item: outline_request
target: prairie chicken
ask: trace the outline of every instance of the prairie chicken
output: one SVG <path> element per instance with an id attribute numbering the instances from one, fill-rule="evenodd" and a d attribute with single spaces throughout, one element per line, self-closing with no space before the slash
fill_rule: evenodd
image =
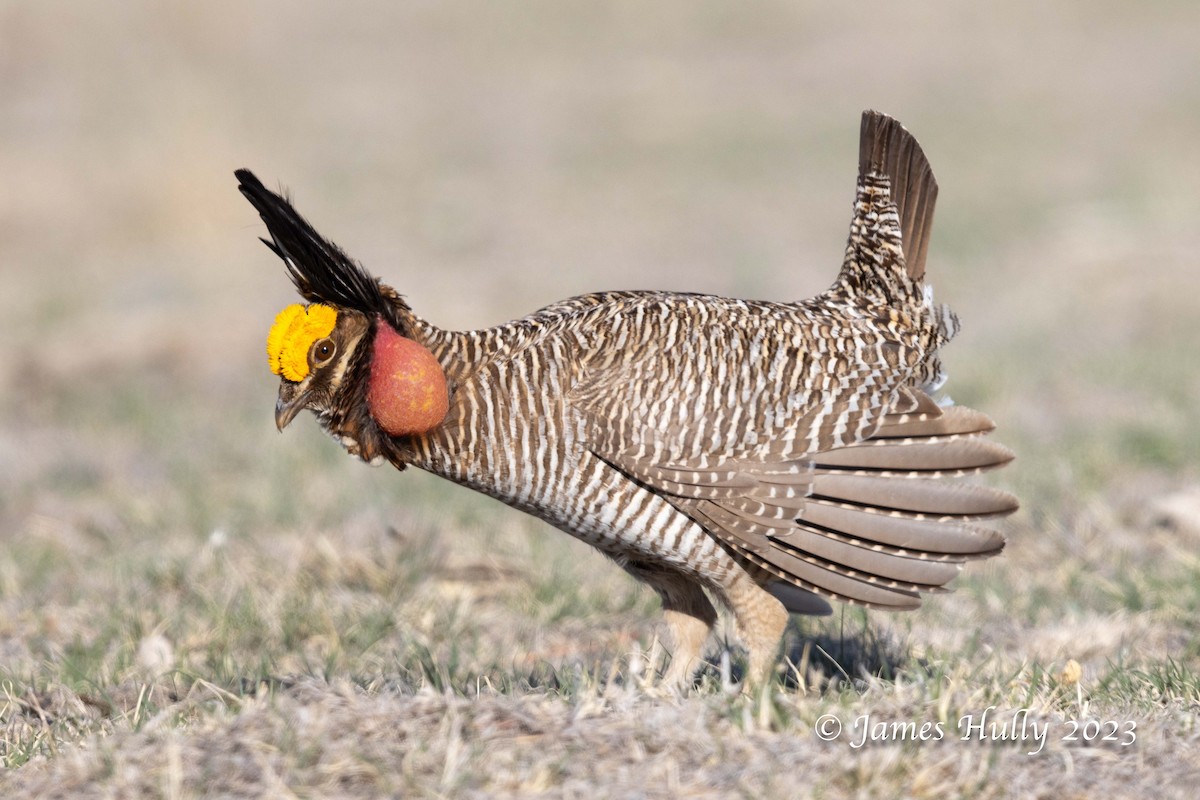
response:
<path id="1" fill-rule="evenodd" d="M 966 561 L 1000 553 L 1005 539 L 977 522 L 1015 511 L 1015 497 L 989 487 L 946 480 L 1005 465 L 1014 455 L 985 436 L 995 427 L 987 415 L 934 398 L 945 380 L 937 352 L 958 330 L 954 314 L 934 301 L 923 276 L 937 186 L 920 146 L 893 118 L 868 111 L 862 117 L 857 193 L 844 263 L 831 289 L 807 301 L 778 303 L 659 291 L 622 291 L 580 295 L 495 328 L 465 332 L 444 331 L 418 317 L 403 298 L 318 234 L 290 205 L 246 170 L 237 171 L 241 191 L 262 216 L 271 237 L 263 240 L 283 261 L 306 305 L 290 305 L 277 318 L 267 341 L 271 367 L 281 378 L 275 416 L 280 431 L 306 407 L 351 454 L 367 461 L 424 469 L 528 512 L 596 547 L 659 594 L 675 647 L 665 681 L 675 685 L 690 683 L 716 616 L 710 595 L 730 609 L 749 656 L 748 677 L 757 682 L 769 676 L 789 613 L 829 614 L 827 599 L 889 610 L 915 609 L 923 593 L 941 591 Z"/>

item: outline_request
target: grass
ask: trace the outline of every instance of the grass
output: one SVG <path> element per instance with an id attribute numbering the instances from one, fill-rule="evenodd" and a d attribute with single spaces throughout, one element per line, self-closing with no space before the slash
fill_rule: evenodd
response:
<path id="1" fill-rule="evenodd" d="M 654 603 L 645 592 L 564 538 L 515 517 L 491 535 L 456 520 L 405 535 L 378 522 L 267 538 L 175 538 L 170 549 L 114 540 L 85 555 L 46 544 L 5 556 L 36 567 L 27 578 L 42 594 L 5 593 L 28 628 L 16 635 L 30 650 L 0 677 L 7 781 L 14 792 L 36 793 L 50 781 L 84 793 L 106 786 L 160 794 L 286 789 L 300 796 L 422 791 L 500 794 L 581 786 L 601 779 L 600 764 L 632 770 L 615 792 L 632 791 L 634 775 L 654 775 L 661 794 L 704 789 L 783 796 L 795 790 L 771 764 L 819 764 L 831 793 L 907 788 L 918 797 L 946 790 L 1002 797 L 997 782 L 1010 770 L 1039 773 L 1045 791 L 1099 786 L 1053 767 L 1079 746 L 1061 741 L 1071 723 L 1132 723 L 1138 735 L 1138 757 L 1188 750 L 1197 734 L 1193 710 L 1200 698 L 1195 649 L 1164 657 L 1196 611 L 1189 603 L 1164 614 L 1182 586 L 1195 585 L 1195 563 L 1159 573 L 1136 552 L 1110 568 L 1124 578 L 1110 586 L 1086 564 L 1071 566 L 1065 585 L 1050 571 L 1000 608 L 991 607 L 1006 586 L 965 575 L 961 592 L 938 600 L 921 622 L 845 610 L 828 620 L 795 620 L 782 652 L 780 684 L 753 698 L 732 690 L 740 653 L 719 648 L 688 699 L 658 698 L 652 668 Z M 1006 725 L 1021 708 L 1054 731 L 1035 758 L 1013 744 L 961 743 L 962 718 L 988 709 Z M 907 740 L 850 747 L 864 731 L 905 732 L 940 723 L 945 736 L 939 743 Z M 1123 618 L 1127 633 L 1097 644 L 1079 632 Z M 831 713 L 845 726 L 842 740 L 822 744 L 813 727 Z M 1068 656 L 1085 663 L 1083 680 L 1074 684 L 1061 678 Z M 1132 752 L 1114 743 L 1088 743 L 1119 764 Z M 259 754 L 246 770 L 228 772 L 246 747 Z M 488 547 L 482 556 L 457 551 L 473 538 Z M 445 498 L 455 491 L 432 484 L 418 493 Z M 955 613 L 977 620 L 973 634 Z"/>
<path id="2" fill-rule="evenodd" d="M 1200 699 L 1200 514 L 1188 493 L 1200 484 L 1194 204 L 1196 108 L 1195 8 L 1164 3 L 1130 14 L 1117 4 L 1016 2 L 973 10 L 880 8 L 867 19 L 824 4 L 765 3 L 739 12 L 711 3 L 620 4 L 605 12 L 534 2 L 518 9 L 382 4 L 383 19 L 230 3 L 197 10 L 5 8 L 0 109 L 0 250 L 6 342 L 0 377 L 0 789 L 4 797 L 398 796 L 1066 797 L 1194 794 Z M 898 114 L 923 142 L 942 184 L 930 273 L 966 326 L 946 355 L 955 399 L 988 411 L 1019 460 L 992 480 L 1022 497 L 1003 556 L 967 568 L 950 593 L 900 617 L 838 608 L 830 618 L 793 620 L 780 654 L 778 681 L 756 696 L 737 693 L 743 655 L 723 618 L 697 685 L 685 698 L 661 692 L 658 600 L 598 554 L 508 508 L 422 475 L 353 463 L 305 417 L 280 437 L 270 423 L 275 390 L 260 353 L 267 322 L 293 296 L 277 264 L 253 241 L 262 231 L 232 187 L 229 170 L 244 164 L 293 188 L 302 211 L 433 320 L 454 328 L 490 324 L 572 294 L 603 288 L 670 288 L 786 299 L 823 289 L 841 255 L 858 112 L 868 106 Z M 962 737 L 963 719 L 987 713 L 1000 732 L 1015 720 L 1043 726 L 1045 743 Z M 830 742 L 818 735 L 831 718 L 843 732 Z M 1103 741 L 1110 724 L 1137 740 Z"/>

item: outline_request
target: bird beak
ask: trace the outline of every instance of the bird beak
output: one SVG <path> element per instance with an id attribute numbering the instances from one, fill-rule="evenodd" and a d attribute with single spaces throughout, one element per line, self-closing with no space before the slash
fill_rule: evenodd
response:
<path id="1" fill-rule="evenodd" d="M 281 383 L 275 411 L 275 420 L 278 431 L 282 432 L 306 405 L 310 393 L 308 389 L 300 390 L 299 385 L 285 381 Z"/>

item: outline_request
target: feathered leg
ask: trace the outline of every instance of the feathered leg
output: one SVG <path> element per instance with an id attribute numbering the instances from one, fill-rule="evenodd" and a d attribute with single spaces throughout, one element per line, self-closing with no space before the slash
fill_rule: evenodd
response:
<path id="1" fill-rule="evenodd" d="M 716 611 L 699 584 L 683 575 L 639 564 L 628 564 L 624 567 L 629 573 L 655 590 L 661 598 L 665 620 L 670 634 L 672 650 L 670 664 L 663 678 L 663 684 L 671 689 L 682 690 L 689 688 L 702 662 L 702 649 L 717 619 Z"/>
<path id="2" fill-rule="evenodd" d="M 755 687 L 764 685 L 770 677 L 776 658 L 780 642 L 788 620 L 788 613 L 783 603 L 757 583 L 747 571 L 739 570 L 732 575 L 729 581 L 721 590 L 722 598 L 732 611 L 741 638 L 749 653 L 749 661 L 745 687 Z"/>

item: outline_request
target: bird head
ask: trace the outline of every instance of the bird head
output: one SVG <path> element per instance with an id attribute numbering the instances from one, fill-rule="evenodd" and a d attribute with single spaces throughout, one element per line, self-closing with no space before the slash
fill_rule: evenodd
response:
<path id="1" fill-rule="evenodd" d="M 268 359 L 272 372 L 282 377 L 275 415 L 277 428 L 282 431 L 305 407 L 313 410 L 319 416 L 328 415 L 336 408 L 336 400 L 359 345 L 370 326 L 366 316 L 353 310 L 340 313 L 329 305 L 314 303 L 309 305 L 292 304 L 279 313 L 268 335 L 267 346 Z"/>
<path id="2" fill-rule="evenodd" d="M 268 335 L 267 350 L 270 367 L 281 378 L 274 420 L 281 431 L 304 409 L 312 410 L 322 425 L 353 454 L 369 461 L 395 452 L 394 438 L 423 434 L 440 425 L 448 410 L 448 392 L 444 370 L 432 352 L 413 338 L 415 318 L 399 294 L 381 284 L 333 244 L 320 236 L 282 196 L 270 191 L 248 170 L 238 170 L 239 188 L 264 219 L 272 239 L 262 241 L 283 260 L 298 291 L 310 303 L 290 305 L 278 314 Z"/>

